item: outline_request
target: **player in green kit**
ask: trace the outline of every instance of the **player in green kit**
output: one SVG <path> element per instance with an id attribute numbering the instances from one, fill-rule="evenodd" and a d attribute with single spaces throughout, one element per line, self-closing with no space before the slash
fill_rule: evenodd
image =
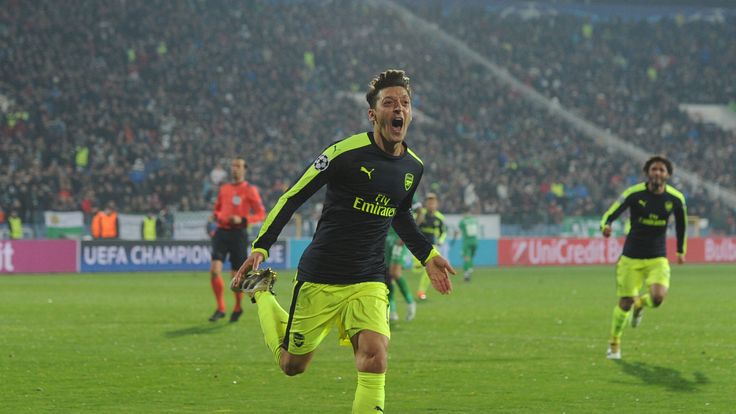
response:
<path id="1" fill-rule="evenodd" d="M 410 253 L 403 242 L 391 227 L 386 240 L 386 249 L 385 258 L 388 268 L 387 283 L 389 290 L 389 300 L 390 310 L 389 317 L 391 321 L 398 321 L 399 318 L 395 296 L 396 285 L 398 285 L 399 289 L 407 304 L 407 312 L 406 321 L 412 321 L 416 315 L 416 303 L 405 278 L 402 274 L 404 266 L 410 259 Z"/>
<path id="2" fill-rule="evenodd" d="M 658 307 L 663 302 L 670 284 L 670 268 L 666 255 L 666 233 L 669 217 L 674 213 L 677 242 L 677 263 L 683 265 L 687 245 L 686 232 L 687 216 L 684 195 L 667 183 L 673 172 L 672 163 L 664 157 L 654 156 L 646 162 L 643 169 L 647 177 L 647 181 L 628 188 L 611 206 L 602 217 L 601 230 L 604 237 L 611 237 L 611 223 L 629 208 L 631 227 L 625 241 L 622 255 L 617 263 L 616 272 L 618 303 L 614 308 L 612 319 L 611 336 L 607 352 L 607 359 L 621 359 L 621 337 L 625 325 L 630 319 L 632 327 L 637 327 L 641 322 L 644 308 Z M 640 291 L 644 283 L 649 291 L 640 296 Z"/>
<path id="3" fill-rule="evenodd" d="M 458 225 L 460 234 L 462 238 L 462 251 L 464 275 L 464 281 L 469 282 L 473 273 L 474 263 L 474 258 L 478 245 L 478 238 L 479 226 L 477 218 L 469 212 L 463 216 Z"/>
<path id="4" fill-rule="evenodd" d="M 373 129 L 330 144 L 280 198 L 265 220 L 249 256 L 233 278 L 231 288 L 245 292 L 257 305 L 259 321 L 266 343 L 283 372 L 289 376 L 301 374 L 307 369 L 319 346 L 333 328 L 337 326 L 340 344 L 352 347 L 357 376 L 357 385 L 352 407 L 352 414 L 373 414 L 384 411 L 385 387 L 390 329 L 388 318 L 388 293 L 386 285 L 385 241 L 389 227 L 393 227 L 413 255 L 423 263 L 435 289 L 447 295 L 452 289 L 449 273 L 456 273 L 452 267 L 422 234 L 412 216 L 412 200 L 424 171 L 423 163 L 404 141 L 412 119 L 411 88 L 403 70 L 387 70 L 372 80 L 366 98 L 369 105 L 367 113 Z M 313 238 L 299 261 L 290 307 L 284 310 L 271 291 L 276 276 L 268 270 L 258 271 L 260 264 L 267 259 L 269 250 L 295 211 L 322 187 L 326 187 L 324 206 Z M 316 407 L 325 397 L 316 396 L 312 402 L 295 400 L 294 411 L 304 411 L 304 407 Z M 322 110 L 330 113 L 334 102 L 327 102 Z"/>

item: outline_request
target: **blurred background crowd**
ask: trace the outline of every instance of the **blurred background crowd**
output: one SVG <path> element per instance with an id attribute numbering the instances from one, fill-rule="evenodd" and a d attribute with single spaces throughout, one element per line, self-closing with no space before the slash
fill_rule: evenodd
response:
<path id="1" fill-rule="evenodd" d="M 250 164 L 246 179 L 259 187 L 267 210 L 326 145 L 368 128 L 364 94 L 371 77 L 388 68 L 404 68 L 413 80 L 415 119 L 407 141 L 426 164 L 422 191 L 440 193 L 440 209 L 446 213 L 500 213 L 503 222 L 522 226 L 561 223 L 565 216 L 599 216 L 624 188 L 643 179 L 640 162 L 596 143 L 554 115 L 529 103 L 520 93 L 494 78 L 486 67 L 468 59 L 415 27 L 391 8 L 357 0 L 187 1 L 147 0 L 88 1 L 8 0 L 0 10 L 0 202 L 3 215 L 15 210 L 26 223 L 43 221 L 43 211 L 83 210 L 88 217 L 111 201 L 123 212 L 210 210 L 219 184 L 228 179 L 228 159 L 239 154 Z M 736 191 L 736 132 L 681 112 L 680 103 L 733 105 L 736 100 L 736 13 L 725 13 L 718 19 L 692 19 L 679 15 L 648 19 L 553 13 L 537 15 L 510 13 L 481 1 L 401 1 L 397 3 L 459 40 L 540 93 L 587 120 L 651 154 L 664 154 L 675 162 L 675 179 L 680 168 L 731 191 Z M 690 214 L 707 218 L 712 232 L 736 234 L 736 212 L 703 189 L 673 180 L 686 195 Z M 318 199 L 304 207 L 309 215 Z"/>

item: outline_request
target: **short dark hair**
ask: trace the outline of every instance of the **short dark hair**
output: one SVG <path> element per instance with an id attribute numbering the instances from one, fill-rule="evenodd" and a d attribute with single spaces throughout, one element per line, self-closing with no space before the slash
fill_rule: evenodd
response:
<path id="1" fill-rule="evenodd" d="M 672 162 L 665 157 L 664 156 L 656 155 L 647 160 L 644 165 L 643 170 L 647 174 L 651 165 L 656 162 L 660 162 L 664 164 L 670 176 L 673 174 L 673 167 Z"/>
<path id="2" fill-rule="evenodd" d="M 377 96 L 380 90 L 388 87 L 399 86 L 404 87 L 411 97 L 412 93 L 410 83 L 410 78 L 406 76 L 405 71 L 401 70 L 390 69 L 381 73 L 369 82 L 369 89 L 365 96 L 370 108 L 374 108 L 377 100 Z"/>

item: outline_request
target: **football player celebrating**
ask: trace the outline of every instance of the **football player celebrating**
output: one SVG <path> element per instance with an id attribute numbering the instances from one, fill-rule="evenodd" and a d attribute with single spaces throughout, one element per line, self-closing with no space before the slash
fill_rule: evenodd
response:
<path id="1" fill-rule="evenodd" d="M 256 301 L 261 327 L 267 343 L 280 367 L 287 376 L 298 375 L 306 370 L 318 346 L 337 322 L 340 343 L 353 348 L 358 382 L 353 403 L 352 413 L 384 412 L 385 378 L 390 330 L 387 316 L 388 302 L 385 274 L 384 245 L 389 227 L 393 227 L 415 257 L 423 263 L 434 287 L 443 295 L 452 291 L 449 274 L 455 271 L 421 233 L 412 216 L 411 202 L 423 172 L 423 162 L 409 148 L 404 140 L 412 119 L 411 88 L 403 70 L 387 70 L 372 80 L 366 98 L 369 104 L 368 113 L 373 129 L 330 144 L 277 203 L 266 219 L 253 245 L 253 250 L 233 280 L 233 287 L 245 291 Z M 269 249 L 296 209 L 323 186 L 327 186 L 323 210 L 313 239 L 301 257 L 288 314 L 279 304 L 271 291 L 274 280 L 273 271 L 252 272 L 268 257 Z"/>
<path id="2" fill-rule="evenodd" d="M 674 213 L 677 242 L 677 264 L 683 264 L 687 246 L 686 233 L 686 204 L 683 194 L 667 183 L 673 172 L 672 162 L 663 157 L 654 155 L 644 165 L 643 170 L 647 177 L 647 181 L 628 188 L 611 206 L 602 217 L 601 230 L 604 237 L 611 237 L 611 223 L 629 208 L 631 228 L 626 238 L 622 254 L 616 266 L 618 304 L 614 307 L 612 319 L 611 336 L 607 353 L 608 359 L 621 359 L 621 337 L 625 325 L 630 318 L 632 327 L 637 327 L 641 322 L 644 308 L 657 307 L 664 301 L 670 282 L 670 268 L 666 255 L 666 230 L 669 217 Z M 644 283 L 649 291 L 642 295 L 638 294 Z"/>

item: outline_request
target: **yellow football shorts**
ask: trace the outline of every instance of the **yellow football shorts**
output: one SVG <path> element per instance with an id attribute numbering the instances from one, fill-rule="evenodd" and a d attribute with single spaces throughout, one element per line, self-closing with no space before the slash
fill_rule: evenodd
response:
<path id="1" fill-rule="evenodd" d="M 616 266 L 617 294 L 620 297 L 631 297 L 638 296 L 642 286 L 645 282 L 647 288 L 653 284 L 660 284 L 669 287 L 670 281 L 670 266 L 668 261 L 665 257 L 646 259 L 633 259 L 622 255 Z"/>
<path id="2" fill-rule="evenodd" d="M 350 338 L 362 330 L 371 330 L 390 338 L 390 331 L 388 319 L 388 289 L 384 282 L 366 282 L 348 285 L 331 285 L 297 281 L 295 284 L 283 346 L 290 354 L 301 355 L 314 351 L 329 333 L 337 325 L 339 336 L 339 345 L 351 346 Z"/>

